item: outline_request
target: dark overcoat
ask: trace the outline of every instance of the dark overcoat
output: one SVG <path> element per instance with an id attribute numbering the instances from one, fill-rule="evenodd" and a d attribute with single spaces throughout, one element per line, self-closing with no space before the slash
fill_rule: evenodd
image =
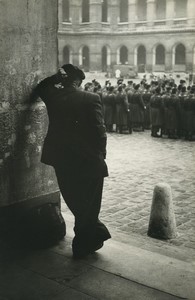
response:
<path id="1" fill-rule="evenodd" d="M 151 93 L 147 91 L 148 92 L 144 92 L 142 95 L 143 101 L 145 106 L 144 117 L 144 121 L 146 128 L 150 127 L 151 123 L 151 119 L 150 104 L 150 99 L 152 95 Z"/>
<path id="2" fill-rule="evenodd" d="M 108 92 L 104 94 L 103 99 L 104 115 L 105 126 L 106 125 L 113 125 L 115 122 L 115 97 L 116 97 L 114 93 L 110 93 Z"/>
<path id="3" fill-rule="evenodd" d="M 105 162 L 106 148 L 106 144 L 107 138 L 102 113 L 101 101 L 99 95 L 83 91 L 74 87 L 66 87 L 55 85 L 54 75 L 43 80 L 36 88 L 36 92 L 45 103 L 48 111 L 49 121 L 48 131 L 43 146 L 41 161 L 46 164 L 54 166 L 54 167 L 59 165 L 64 166 L 64 169 L 67 170 L 67 175 L 79 176 L 102 177 L 108 176 L 107 166 Z"/>
<path id="4" fill-rule="evenodd" d="M 129 101 L 130 103 L 130 107 L 132 123 L 136 125 L 141 124 L 144 122 L 144 105 L 141 93 L 136 91 L 137 92 L 134 92 Z"/>
<path id="5" fill-rule="evenodd" d="M 167 108 L 166 113 L 167 114 L 166 121 L 166 128 L 169 130 L 176 130 L 178 128 L 179 112 L 179 99 L 177 95 L 171 95 L 169 100 L 166 105 Z"/>
<path id="6" fill-rule="evenodd" d="M 126 93 L 122 92 L 117 92 L 115 100 L 116 102 L 116 125 L 119 126 L 127 126 L 128 124 L 128 107 L 129 107 Z"/>
<path id="7" fill-rule="evenodd" d="M 163 114 L 163 108 L 164 110 L 163 104 L 163 100 L 161 96 L 159 95 L 153 95 L 150 100 L 151 114 L 151 122 L 152 126 L 161 127 L 163 124 L 163 119 L 164 121 Z"/>

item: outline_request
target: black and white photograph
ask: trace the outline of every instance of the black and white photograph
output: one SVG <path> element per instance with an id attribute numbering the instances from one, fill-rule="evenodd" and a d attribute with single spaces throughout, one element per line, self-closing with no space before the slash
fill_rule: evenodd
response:
<path id="1" fill-rule="evenodd" d="M 195 300 L 195 54 L 195 0 L 0 0 L 0 208 L 0 300 L 177 300 L 182 299 Z"/>

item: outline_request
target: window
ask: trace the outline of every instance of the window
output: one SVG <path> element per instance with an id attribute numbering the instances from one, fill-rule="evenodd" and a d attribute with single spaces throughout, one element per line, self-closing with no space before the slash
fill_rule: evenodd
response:
<path id="1" fill-rule="evenodd" d="M 102 3 L 102 22 L 108 22 L 108 7 L 107 0 L 103 0 Z"/>
<path id="2" fill-rule="evenodd" d="M 144 21 L 146 20 L 147 10 L 147 5 L 146 0 L 138 0 L 137 7 L 137 15 L 138 21 Z"/>
<path id="3" fill-rule="evenodd" d="M 166 18 L 166 0 L 156 0 L 156 19 L 158 20 L 162 20 Z"/>
<path id="4" fill-rule="evenodd" d="M 185 48 L 183 44 L 180 44 L 176 46 L 175 51 L 175 64 L 178 65 L 183 65 L 185 64 L 186 56 L 185 52 Z"/>
<path id="5" fill-rule="evenodd" d="M 89 22 L 90 20 L 90 16 L 89 18 L 90 13 L 89 6 L 89 0 L 83 0 L 82 5 L 82 22 Z"/>
<path id="6" fill-rule="evenodd" d="M 70 14 L 69 10 L 70 12 L 69 5 L 69 0 L 63 0 L 62 5 L 63 17 L 63 21 L 66 22 L 70 22 Z"/>
<path id="7" fill-rule="evenodd" d="M 185 18 L 187 15 L 187 0 L 175 0 L 175 17 L 178 18 Z"/>
<path id="8" fill-rule="evenodd" d="M 128 22 L 128 0 L 120 0 L 120 22 Z"/>
<path id="9" fill-rule="evenodd" d="M 165 49 L 163 45 L 158 45 L 156 49 L 156 65 L 164 65 L 165 63 Z"/>

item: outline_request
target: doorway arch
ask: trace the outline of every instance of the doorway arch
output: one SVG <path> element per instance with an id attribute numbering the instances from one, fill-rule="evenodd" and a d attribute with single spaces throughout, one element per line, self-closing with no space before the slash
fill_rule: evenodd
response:
<path id="1" fill-rule="evenodd" d="M 145 72 L 146 62 L 146 51 L 145 46 L 141 45 L 139 47 L 138 45 L 137 52 L 137 62 L 138 72 L 144 73 Z"/>

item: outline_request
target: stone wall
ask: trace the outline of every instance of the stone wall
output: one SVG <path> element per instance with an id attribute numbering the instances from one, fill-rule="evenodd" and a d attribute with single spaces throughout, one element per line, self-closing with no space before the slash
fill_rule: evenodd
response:
<path id="1" fill-rule="evenodd" d="M 34 85 L 41 79 L 55 72 L 57 67 L 57 0 L 0 0 L 0 62 L 1 70 L 0 74 L 1 78 L 0 83 L 0 213 L 3 208 L 19 207 L 19 203 L 29 207 L 41 203 L 49 201 L 59 201 L 59 193 L 54 173 L 52 168 L 40 163 L 41 150 L 44 137 L 47 130 L 47 125 L 48 121 L 45 107 L 42 102 L 30 105 L 29 100 L 30 93 Z"/>

